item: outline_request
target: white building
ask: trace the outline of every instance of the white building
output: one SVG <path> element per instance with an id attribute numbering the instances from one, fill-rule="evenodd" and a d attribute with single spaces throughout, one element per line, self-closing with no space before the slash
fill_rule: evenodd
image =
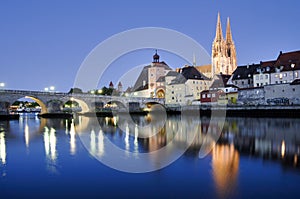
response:
<path id="1" fill-rule="evenodd" d="M 166 78 L 169 82 L 166 86 L 166 92 L 165 103 L 168 104 L 172 104 L 187 105 L 192 104 L 193 101 L 198 100 L 200 99 L 200 95 L 201 91 L 209 89 L 210 83 L 210 79 L 209 79 L 198 71 L 195 67 L 191 66 L 186 66 L 178 70 L 176 77 L 174 77 L 175 73 L 173 72 L 169 72 L 169 73 L 166 77 Z"/>

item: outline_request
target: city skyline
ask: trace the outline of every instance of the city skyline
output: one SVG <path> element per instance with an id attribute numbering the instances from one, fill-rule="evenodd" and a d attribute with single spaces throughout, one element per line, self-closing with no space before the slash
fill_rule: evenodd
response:
<path id="1" fill-rule="evenodd" d="M 226 18 L 230 17 L 232 32 L 236 47 L 238 66 L 276 59 L 280 51 L 286 52 L 299 50 L 300 43 L 298 36 L 300 25 L 294 22 L 300 18 L 297 14 L 298 2 L 292 1 L 273 4 L 257 1 L 246 2 L 230 1 L 226 3 L 221 1 L 203 2 L 192 1 L 179 3 L 173 3 L 170 7 L 170 1 L 163 2 L 155 1 L 141 3 L 137 1 L 125 2 L 114 1 L 102 3 L 94 1 L 89 4 L 83 2 L 59 1 L 42 3 L 37 1 L 23 2 L 14 3 L 10 2 L 1 3 L 1 10 L 0 19 L 2 26 L 0 42 L 1 57 L 0 61 L 1 69 L 0 82 L 4 82 L 7 89 L 19 89 L 42 90 L 46 87 L 55 86 L 58 91 L 67 92 L 73 85 L 76 74 L 82 62 L 92 49 L 101 42 L 113 35 L 132 28 L 149 27 L 160 27 L 172 29 L 187 35 L 195 40 L 205 48 L 210 55 L 213 38 L 214 38 L 218 11 L 220 12 L 223 31 L 226 26 Z M 121 65 L 124 70 L 129 70 L 134 67 L 152 62 L 153 49 L 148 49 L 144 51 L 122 58 L 111 65 Z M 185 61 L 167 52 L 159 50 L 162 59 L 172 68 L 182 67 Z M 108 85 L 111 80 L 117 85 L 118 77 L 108 76 L 100 82 L 101 86 Z"/>

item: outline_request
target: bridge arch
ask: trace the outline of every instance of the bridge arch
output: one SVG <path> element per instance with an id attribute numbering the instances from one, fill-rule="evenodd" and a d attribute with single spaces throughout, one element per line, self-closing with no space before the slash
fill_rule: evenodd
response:
<path id="1" fill-rule="evenodd" d="M 32 100 L 36 102 L 40 105 L 41 109 L 41 114 L 47 113 L 48 111 L 46 104 L 41 100 L 38 98 L 31 96 L 26 96 L 23 98 L 27 98 Z"/>
<path id="2" fill-rule="evenodd" d="M 85 113 L 90 111 L 90 108 L 86 102 L 80 99 L 73 97 L 72 97 L 68 100 L 73 101 L 74 101 L 78 103 L 81 108 L 80 114 L 81 113 Z"/>

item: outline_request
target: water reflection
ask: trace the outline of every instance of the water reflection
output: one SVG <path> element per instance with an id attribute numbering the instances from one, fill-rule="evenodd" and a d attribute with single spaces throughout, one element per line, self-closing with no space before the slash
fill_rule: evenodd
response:
<path id="1" fill-rule="evenodd" d="M 74 121 L 72 118 L 70 128 L 70 154 L 73 155 L 76 153 L 76 135 Z"/>
<path id="2" fill-rule="evenodd" d="M 6 163 L 6 149 L 5 136 L 5 132 L 1 131 L 3 132 L 0 132 L 0 159 L 2 164 L 5 165 Z"/>
<path id="3" fill-rule="evenodd" d="M 229 145 L 216 145 L 213 150 L 212 155 L 212 172 L 213 178 L 215 182 L 217 192 L 220 198 L 225 198 L 227 197 L 235 190 L 237 182 L 239 166 L 239 154 L 236 149 L 235 149 L 233 144 Z"/>
<path id="4" fill-rule="evenodd" d="M 56 149 L 57 141 L 55 130 L 56 129 L 52 128 L 45 127 L 44 136 L 44 145 L 46 157 L 47 163 L 47 167 L 51 172 L 56 173 L 57 171 L 56 167 L 57 153 Z"/>

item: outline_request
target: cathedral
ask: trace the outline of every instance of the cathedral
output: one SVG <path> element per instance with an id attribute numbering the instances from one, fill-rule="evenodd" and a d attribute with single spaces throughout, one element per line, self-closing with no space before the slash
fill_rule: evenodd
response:
<path id="1" fill-rule="evenodd" d="M 236 68 L 237 67 L 236 52 L 235 46 L 233 41 L 232 36 L 229 18 L 227 20 L 226 37 L 224 40 L 223 36 L 220 17 L 220 14 L 218 13 L 217 25 L 216 30 L 216 35 L 212 45 L 212 67 L 211 74 L 213 78 L 213 76 L 221 73 L 231 75 Z"/>

